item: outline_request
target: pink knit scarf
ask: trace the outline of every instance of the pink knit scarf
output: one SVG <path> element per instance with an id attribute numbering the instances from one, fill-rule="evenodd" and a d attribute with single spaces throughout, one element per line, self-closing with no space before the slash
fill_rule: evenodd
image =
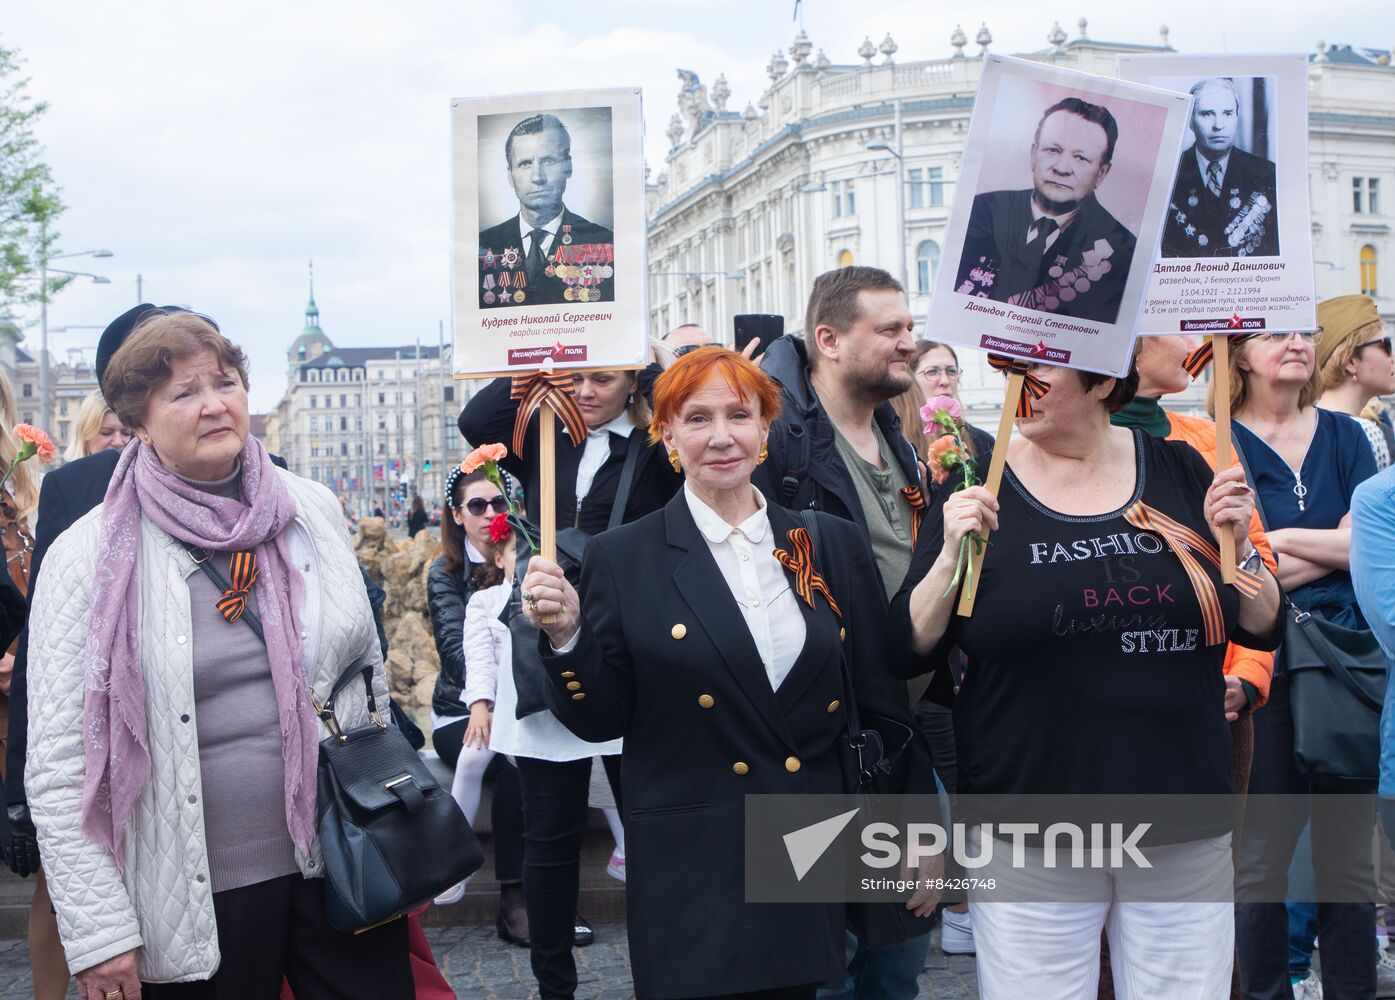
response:
<path id="1" fill-rule="evenodd" d="M 85 674 L 85 771 L 80 829 L 121 861 L 123 840 L 133 809 L 151 775 L 140 631 L 138 566 L 143 517 L 179 541 L 214 551 L 255 551 L 261 574 L 255 589 L 277 701 L 285 779 L 284 800 L 289 834 L 298 850 L 307 851 L 314 837 L 317 731 L 303 664 L 300 617 L 306 586 L 289 553 L 286 530 L 297 515 L 296 504 L 260 442 L 249 436 L 241 452 L 242 498 L 223 498 L 203 491 L 180 479 L 160 462 L 153 450 L 136 439 L 124 450 L 105 496 L 94 581 L 89 631 L 83 654 Z"/>

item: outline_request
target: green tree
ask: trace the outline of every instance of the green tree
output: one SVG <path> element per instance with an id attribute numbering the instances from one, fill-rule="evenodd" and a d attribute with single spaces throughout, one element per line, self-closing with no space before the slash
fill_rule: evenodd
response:
<path id="1" fill-rule="evenodd" d="M 43 159 L 43 149 L 34 134 L 34 126 L 48 108 L 47 102 L 35 101 L 27 92 L 29 80 L 20 73 L 23 62 L 17 51 L 0 45 L 0 316 L 40 299 L 37 263 L 51 254 L 58 235 L 54 224 L 65 208 L 48 166 Z M 48 291 L 51 296 L 63 282 L 51 279 Z"/>

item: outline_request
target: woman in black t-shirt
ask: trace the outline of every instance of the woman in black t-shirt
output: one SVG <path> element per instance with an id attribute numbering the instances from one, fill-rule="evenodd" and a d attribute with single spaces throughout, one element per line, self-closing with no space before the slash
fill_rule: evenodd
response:
<path id="1" fill-rule="evenodd" d="M 1215 474 L 1192 447 L 1109 426 L 1109 415 L 1130 400 L 1138 382 L 1040 366 L 1031 373 L 1050 387 L 1013 441 L 999 498 L 978 487 L 936 497 L 926 517 L 911 570 L 891 609 L 897 638 L 931 661 L 956 644 L 969 661 L 955 710 L 960 794 L 1199 794 L 1232 792 L 1222 664 L 1228 638 L 1258 649 L 1273 649 L 1278 637 L 1278 587 L 1255 556 L 1247 535 L 1254 500 L 1238 469 Z M 970 889 L 982 996 L 1094 995 L 1099 972 L 1099 933 L 1108 932 L 1120 994 L 1201 998 L 1227 994 L 1235 931 L 1229 902 L 1111 902 L 1137 888 L 1128 870 L 1062 868 L 1032 881 L 1044 896 L 1098 902 L 1020 902 Z M 1147 838 L 1149 860 L 1177 886 L 1227 887 L 1231 878 L 1229 812 L 1218 809 L 1203 821 L 1157 816 Z M 986 527 L 992 534 L 979 579 L 973 617 L 958 617 L 950 588 L 962 537 Z M 1233 531 L 1244 588 L 1221 585 L 1215 543 L 1221 531 Z"/>

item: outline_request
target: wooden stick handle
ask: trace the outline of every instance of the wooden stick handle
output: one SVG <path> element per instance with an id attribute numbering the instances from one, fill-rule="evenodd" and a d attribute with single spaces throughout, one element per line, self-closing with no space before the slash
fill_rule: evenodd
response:
<path id="1" fill-rule="evenodd" d="M 1234 461 L 1231 429 L 1229 343 L 1228 336 L 1218 335 L 1213 338 L 1213 370 L 1216 428 L 1216 468 L 1218 472 L 1228 470 Z M 1236 580 L 1236 558 L 1234 537 L 1231 531 L 1222 531 L 1220 539 L 1221 580 L 1226 584 L 1234 584 Z"/>
<path id="2" fill-rule="evenodd" d="M 993 452 L 983 487 L 996 498 L 1000 488 L 1018 404 L 1024 388 L 1025 374 L 1014 373 L 1009 376 L 1006 384 L 1004 401 Z M 980 574 L 986 550 L 986 544 L 982 550 L 970 553 L 971 574 L 967 585 L 962 588 L 957 613 L 963 617 L 970 617 L 973 612 Z M 986 543 L 990 532 L 986 527 L 979 533 Z"/>
<path id="3" fill-rule="evenodd" d="M 554 412 L 545 401 L 538 409 L 539 423 L 539 467 L 540 475 L 539 510 L 540 554 L 545 558 L 555 561 L 557 556 L 556 538 L 557 534 L 556 525 L 556 441 Z M 541 615 L 541 624 L 548 625 L 556 623 L 556 614 Z"/>

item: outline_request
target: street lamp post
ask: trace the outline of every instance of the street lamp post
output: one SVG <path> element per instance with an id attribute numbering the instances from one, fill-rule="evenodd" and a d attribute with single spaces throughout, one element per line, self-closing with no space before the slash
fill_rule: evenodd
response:
<path id="1" fill-rule="evenodd" d="M 41 322 L 40 393 L 41 414 L 39 424 L 42 429 L 48 430 L 51 422 L 51 379 L 48 338 L 49 331 L 47 314 L 48 298 L 48 276 L 50 272 L 77 277 L 86 277 L 99 284 L 109 283 L 110 279 L 101 275 L 50 268 L 51 260 L 87 256 L 105 258 L 115 256 L 109 249 L 94 250 L 41 256 L 39 263 Z M 46 222 L 41 227 L 41 247 L 46 240 Z"/>
<path id="2" fill-rule="evenodd" d="M 899 99 L 894 103 L 894 147 L 883 140 L 875 140 L 866 146 L 867 151 L 877 151 L 890 153 L 896 159 L 896 237 L 898 241 L 900 272 L 902 283 L 909 296 L 910 292 L 907 260 L 904 201 L 905 173 L 903 150 L 903 133 L 901 117 L 901 103 Z"/>

